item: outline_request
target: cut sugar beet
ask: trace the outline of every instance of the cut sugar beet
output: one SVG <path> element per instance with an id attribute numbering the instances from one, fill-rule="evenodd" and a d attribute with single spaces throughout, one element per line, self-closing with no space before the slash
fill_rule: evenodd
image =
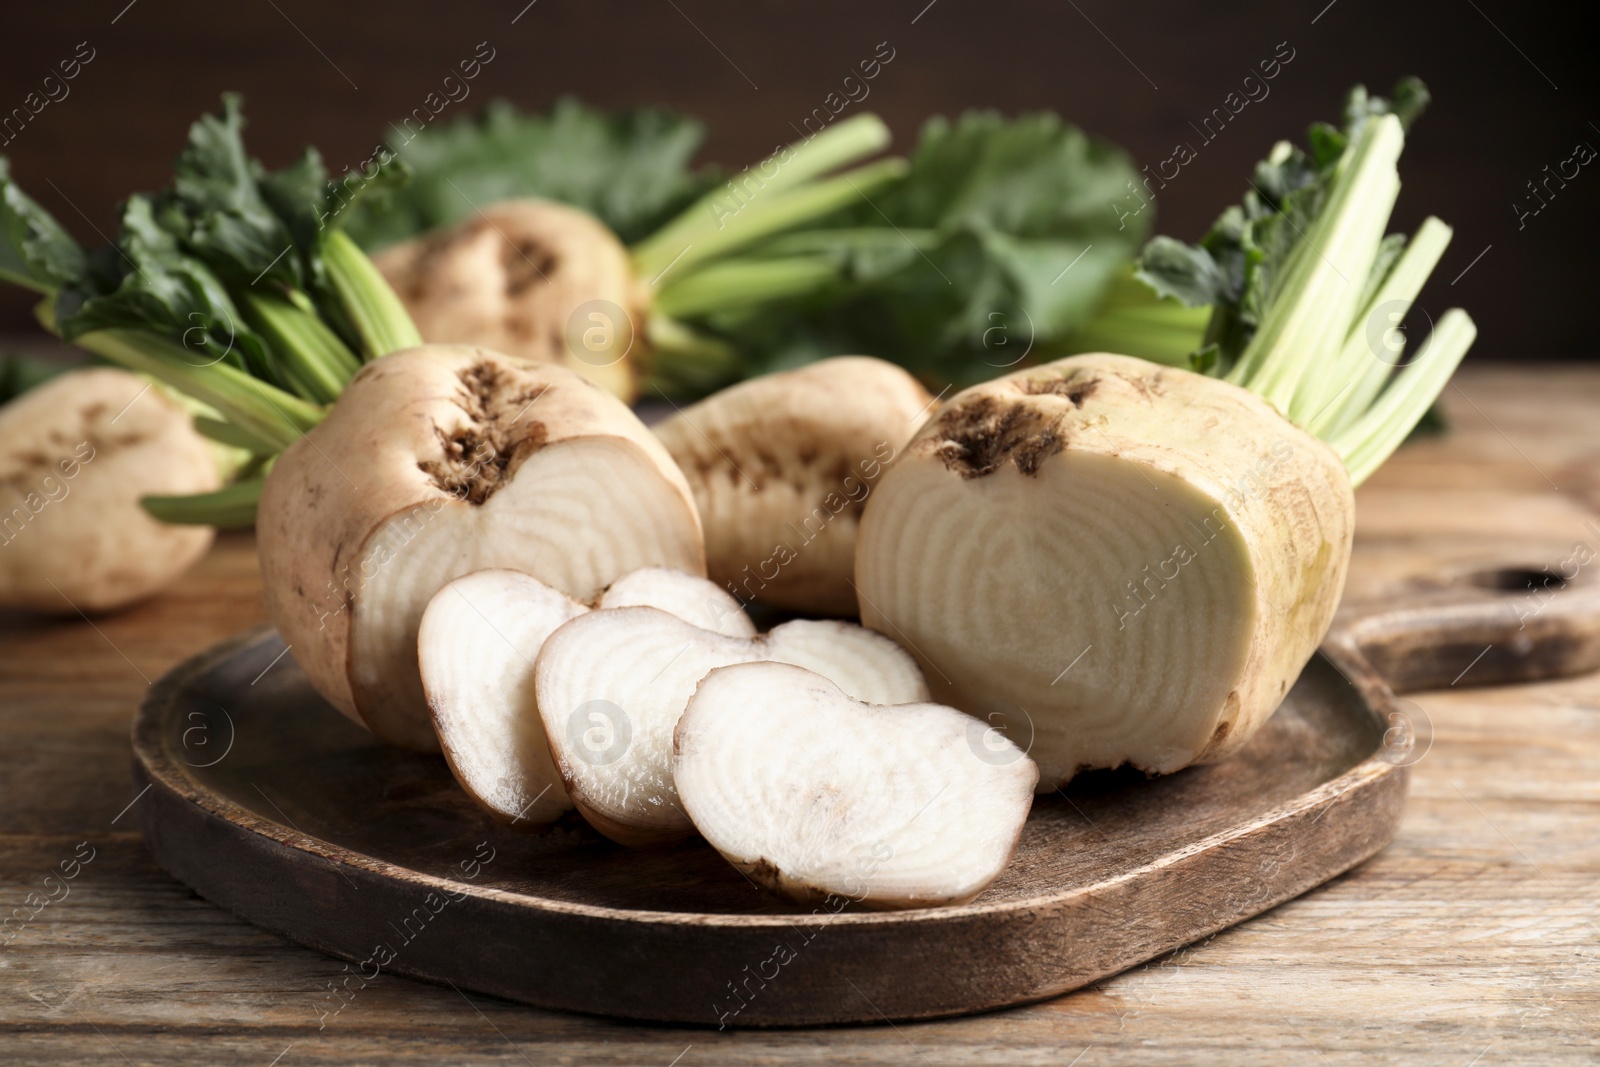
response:
<path id="1" fill-rule="evenodd" d="M 562 624 L 590 610 L 588 606 L 523 573 L 493 568 L 464 576 L 445 585 L 428 604 L 419 629 L 418 655 L 423 685 L 440 745 L 458 782 L 470 797 L 495 816 L 516 826 L 547 823 L 572 808 L 555 766 L 535 702 L 534 663 L 545 640 Z M 662 568 L 645 568 L 618 579 L 600 598 L 597 607 L 653 606 L 732 637 L 753 637 L 756 629 L 731 596 L 705 579 Z"/>
<path id="2" fill-rule="evenodd" d="M 362 366 L 324 420 L 279 457 L 263 489 L 257 525 L 266 607 L 311 682 L 330 703 L 387 741 L 426 752 L 438 748 L 417 665 L 417 634 L 424 608 L 445 582 L 474 571 L 502 566 L 528 573 L 568 595 L 587 600 L 624 574 L 654 565 L 703 574 L 703 540 L 688 486 L 665 450 L 626 406 L 576 374 L 557 366 L 529 364 L 482 348 L 432 345 L 398 352 Z"/>
<path id="3" fill-rule="evenodd" d="M 1314 649 L 1337 606 L 1353 532 L 1350 484 L 1334 452 L 1285 421 L 1259 397 L 1214 379 L 1125 357 L 1083 356 L 1007 376 L 956 396 L 886 476 L 866 511 L 856 564 L 864 624 L 907 641 L 924 660 L 937 699 L 1005 727 L 1010 737 L 1030 737 L 1046 791 L 1070 779 L 1081 768 L 1131 764 L 1150 773 L 1167 773 L 1234 752 L 1271 713 Z M 1047 385 L 1093 385 L 1077 402 Z"/>
<path id="4" fill-rule="evenodd" d="M 654 608 L 636 607 L 591 613 L 564 624 L 545 643 L 537 662 L 537 703 L 558 768 L 574 804 L 592 825 L 621 844 L 642 845 L 679 839 L 692 833 L 690 821 L 678 804 L 670 767 L 672 732 L 696 685 L 713 669 L 731 664 L 771 660 L 795 664 L 828 676 L 855 699 L 875 704 L 897 704 L 926 699 L 927 688 L 912 658 L 890 639 L 847 623 L 801 620 L 783 624 L 760 638 L 735 638 L 708 631 Z"/>
<path id="5" fill-rule="evenodd" d="M 975 897 L 1002 871 L 1011 856 L 1030 808 L 1038 770 L 1025 754 L 979 721 L 949 707 L 925 703 L 876 708 L 852 699 L 829 680 L 794 666 L 756 662 L 714 670 L 702 682 L 679 722 L 674 741 L 673 769 L 683 807 L 707 841 L 751 879 L 802 902 L 832 895 L 880 908 L 906 908 L 960 903 Z"/>
<path id="6" fill-rule="evenodd" d="M 895 635 L 922 658 L 941 700 L 1029 737 L 1046 791 L 1085 769 L 1127 765 L 1164 774 L 1237 753 L 1274 712 L 1330 627 L 1343 587 L 1356 527 L 1353 490 L 1398 446 L 1437 397 L 1476 335 L 1464 311 L 1447 311 L 1408 363 L 1388 341 L 1450 241 L 1449 227 L 1428 218 L 1411 241 L 1384 232 L 1400 186 L 1396 168 L 1407 123 L 1427 99 L 1420 82 L 1401 81 L 1393 102 L 1352 91 L 1343 132 L 1316 126 L 1309 154 L 1281 142 L 1259 166 L 1243 203 L 1226 211 L 1199 247 L 1157 238 L 1143 253 L 1140 275 L 1165 294 L 1214 306 L 1206 344 L 1194 357 L 1197 373 L 1112 354 L 1088 354 L 1018 371 L 955 395 L 918 434 L 869 497 L 858 534 L 855 581 L 864 625 Z"/>

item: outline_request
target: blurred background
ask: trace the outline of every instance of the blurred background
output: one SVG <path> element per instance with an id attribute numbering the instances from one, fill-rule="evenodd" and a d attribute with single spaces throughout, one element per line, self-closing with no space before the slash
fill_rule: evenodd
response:
<path id="1" fill-rule="evenodd" d="M 1419 304 L 1434 315 L 1453 304 L 1468 308 L 1482 329 L 1472 360 L 1594 359 L 1596 349 L 1579 313 L 1590 297 L 1600 164 L 1556 175 L 1580 145 L 1600 147 L 1591 41 L 1571 16 L 1490 0 L 1126 4 L 1102 0 L 997 3 L 966 0 L 783 3 L 722 0 L 456 0 L 447 4 L 248 0 L 226 5 L 187 0 L 11 5 L 0 41 L 0 121 L 0 146 L 18 180 L 85 243 L 104 243 L 121 195 L 164 185 L 189 123 L 231 89 L 245 93 L 251 150 L 272 167 L 288 162 L 306 142 L 320 147 L 334 172 L 367 159 L 389 121 L 410 112 L 485 41 L 495 56 L 452 112 L 475 109 L 496 96 L 538 110 L 567 94 L 606 109 L 656 103 L 689 112 L 709 127 L 704 159 L 737 167 L 796 137 L 799 124 L 862 60 L 891 49 L 893 57 L 854 110 L 874 109 L 894 128 L 896 151 L 907 151 L 927 116 L 970 108 L 1047 109 L 1118 143 L 1152 171 L 1185 142 L 1197 155 L 1158 196 L 1157 231 L 1194 241 L 1222 207 L 1239 199 L 1254 160 L 1314 119 L 1336 120 L 1344 91 L 1358 80 L 1383 93 L 1404 73 L 1423 77 L 1435 102 L 1408 142 L 1395 228 L 1409 231 L 1429 212 L 1454 225 L 1457 236 Z M 1260 62 L 1290 55 L 1264 99 L 1250 104 L 1212 141 L 1196 128 Z M 35 114 L 12 111 L 73 56 L 87 60 L 62 95 Z M 36 333 L 25 294 L 0 288 L 0 334 Z"/>

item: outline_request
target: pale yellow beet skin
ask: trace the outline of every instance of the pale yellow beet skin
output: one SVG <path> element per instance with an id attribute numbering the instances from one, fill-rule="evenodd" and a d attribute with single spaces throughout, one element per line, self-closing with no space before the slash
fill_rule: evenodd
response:
<path id="1" fill-rule="evenodd" d="M 885 469 L 928 416 L 934 402 L 914 377 L 898 366 L 876 358 L 847 356 L 823 360 L 796 370 L 769 375 L 734 385 L 674 415 L 655 429 L 689 480 L 706 530 L 708 576 L 745 601 L 758 600 L 795 611 L 847 616 L 856 613 L 856 593 L 850 583 L 854 565 L 856 531 L 862 506 Z"/>
<path id="2" fill-rule="evenodd" d="M 204 554 L 214 538 L 211 527 L 166 525 L 153 518 L 137 503 L 144 495 L 182 495 L 214 491 L 221 485 L 213 447 L 193 429 L 189 414 L 150 381 L 121 370 L 96 368 L 69 372 L 35 388 L 0 409 L 0 606 L 71 615 L 117 609 L 152 595 L 182 574 Z"/>
<path id="3" fill-rule="evenodd" d="M 1326 632 L 1342 591 L 1353 535 L 1354 503 L 1348 476 L 1335 454 L 1255 395 L 1218 380 L 1121 356 L 1085 355 L 1022 371 L 960 393 L 918 435 L 869 500 L 858 541 L 857 580 L 863 622 L 901 640 L 921 661 L 935 697 L 1001 726 L 1041 764 L 1041 789 L 1052 789 L 1081 769 L 1129 763 L 1158 774 L 1225 757 L 1241 748 L 1276 708 Z"/>
<path id="4" fill-rule="evenodd" d="M 429 345 L 396 353 L 364 366 L 322 423 L 282 454 L 265 484 L 257 525 L 266 607 L 311 683 L 331 704 L 387 741 L 422 750 L 438 749 L 417 675 L 415 633 L 429 596 L 454 576 L 489 567 L 516 568 L 579 600 L 588 600 L 614 580 L 643 566 L 661 566 L 704 575 L 703 541 L 688 486 L 662 446 L 625 405 L 590 382 L 558 366 L 530 363 L 477 347 Z M 442 486 L 435 472 L 460 468 L 458 441 L 491 438 L 499 482 L 483 500 L 479 489 Z M 374 624 L 410 629 L 409 650 L 401 634 L 396 660 L 366 663 L 357 654 L 374 603 L 405 618 L 378 618 Z M 541 499 L 555 497 L 580 509 L 592 498 L 595 508 L 566 521 L 540 523 Z M 559 480 L 558 492 L 546 492 L 545 473 Z"/>
<path id="5" fill-rule="evenodd" d="M 426 342 L 478 345 L 535 362 L 559 364 L 587 377 L 625 401 L 633 401 L 637 390 L 635 361 L 642 358 L 645 293 L 635 282 L 628 253 L 612 232 L 586 212 L 550 200 L 520 199 L 489 204 L 460 223 L 381 250 L 373 261 L 398 293 Z"/>

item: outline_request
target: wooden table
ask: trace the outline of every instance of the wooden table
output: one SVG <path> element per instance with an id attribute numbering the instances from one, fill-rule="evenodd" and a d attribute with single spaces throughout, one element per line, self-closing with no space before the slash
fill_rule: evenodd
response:
<path id="1" fill-rule="evenodd" d="M 320 1030 L 316 1005 L 341 964 L 250 926 L 200 899 L 153 864 L 129 824 L 128 724 L 148 682 L 182 658 L 263 617 L 250 538 L 231 535 L 186 579 L 160 599 L 112 618 L 0 621 L 0 913 L 20 905 L 62 861 L 91 854 L 64 899 L 45 908 L 0 953 L 0 1063 L 52 1064 L 575 1063 L 708 1065 L 761 1063 L 962 1064 L 1409 1063 L 1447 1065 L 1600 1063 L 1600 676 L 1508 689 L 1470 689 L 1470 663 L 1457 686 L 1411 697 L 1432 723 L 1432 745 L 1417 765 L 1400 839 L 1358 870 L 1247 923 L 1075 994 L 1041 1005 L 960 1020 L 908 1025 L 766 1032 L 652 1027 L 539 1011 L 385 975 Z M 1494 561 L 1556 566 L 1580 542 L 1600 553 L 1600 368 L 1528 370 L 1472 367 L 1445 396 L 1455 433 L 1408 448 L 1362 490 L 1351 598 L 1377 597 L 1401 577 Z"/>

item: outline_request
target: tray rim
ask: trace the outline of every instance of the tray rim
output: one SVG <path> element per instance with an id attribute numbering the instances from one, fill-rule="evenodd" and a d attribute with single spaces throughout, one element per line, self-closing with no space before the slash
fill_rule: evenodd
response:
<path id="1" fill-rule="evenodd" d="M 351 963 L 361 960 L 363 935 L 388 933 L 344 911 L 355 891 L 373 891 L 379 904 L 408 908 L 419 891 L 457 893 L 464 912 L 447 922 L 470 940 L 424 943 L 386 971 L 552 1010 L 708 1029 L 851 1025 L 961 1016 L 1045 1001 L 1090 985 L 1255 917 L 1334 879 L 1384 849 L 1399 832 L 1416 752 L 1412 735 L 1396 745 L 1388 729 L 1404 719 L 1396 695 L 1459 682 L 1462 662 L 1473 661 L 1473 685 L 1516 683 L 1600 670 L 1600 576 L 1585 572 L 1531 616 L 1511 609 L 1522 583 L 1535 570 L 1487 558 L 1475 572 L 1400 590 L 1407 598 L 1343 605 L 1317 653 L 1354 691 L 1344 712 L 1376 729 L 1372 750 L 1342 771 L 1282 802 L 1243 815 L 1218 832 L 1172 844 L 1154 859 L 1084 885 L 1011 901 L 883 913 L 822 909 L 809 913 L 743 914 L 640 910 L 559 900 L 420 872 L 288 827 L 199 782 L 176 752 L 158 700 L 171 705 L 190 678 L 270 631 L 259 626 L 202 651 L 162 676 L 135 718 L 132 763 L 136 788 L 161 786 L 136 815 L 151 853 L 163 867 L 216 905 L 288 940 Z M 806 957 L 778 994 L 745 1002 L 725 1013 L 718 979 L 746 972 L 799 922 L 813 932 L 798 942 Z M 554 972 L 521 966 L 529 953 L 584 961 Z M 1209 896 L 1195 889 L 1194 876 L 1213 879 Z M 840 980 L 850 979 L 863 1004 L 844 993 Z M 809 948 L 822 930 L 845 931 Z M 256 879 L 236 879 L 231 863 Z"/>
<path id="2" fill-rule="evenodd" d="M 1382 742 L 1350 768 L 1296 797 L 1214 833 L 1187 842 L 1153 860 L 1091 884 L 1017 900 L 883 911 L 849 910 L 819 914 L 802 911 L 746 915 L 725 913 L 629 909 L 561 900 L 431 875 L 303 832 L 256 813 L 198 782 L 169 752 L 164 742 L 165 714 L 185 684 L 224 659 L 276 633 L 271 623 L 243 630 L 181 662 L 160 677 L 140 705 L 132 729 L 132 760 L 136 786 L 150 785 L 249 836 L 386 879 L 402 874 L 407 882 L 528 909 L 605 921 L 643 924 L 718 926 L 751 930 L 792 928 L 797 917 L 807 917 L 812 926 L 926 925 L 996 914 L 1018 914 L 1048 910 L 1161 870 L 1270 826 L 1388 784 L 1399 788 L 1400 800 L 1371 847 L 1344 870 L 1348 870 L 1389 845 L 1397 831 L 1410 776 L 1409 764 L 1386 759 Z M 1395 698 L 1388 685 L 1376 676 L 1353 642 L 1333 633 L 1318 651 L 1358 692 L 1361 704 L 1382 735 Z"/>

